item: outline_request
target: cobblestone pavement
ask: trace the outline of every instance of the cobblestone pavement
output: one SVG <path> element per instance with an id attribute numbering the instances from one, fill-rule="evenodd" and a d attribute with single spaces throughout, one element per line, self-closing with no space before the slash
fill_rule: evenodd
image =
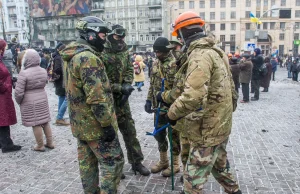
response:
<path id="1" fill-rule="evenodd" d="M 254 194 L 300 194 L 300 121 L 300 96 L 300 83 L 295 83 L 288 79 L 285 70 L 279 69 L 276 76 L 276 81 L 272 81 L 268 93 L 262 93 L 259 101 L 246 104 L 239 104 L 237 110 L 234 114 L 234 123 L 229 145 L 227 149 L 232 171 L 239 183 L 243 193 Z M 0 153 L 0 194 L 27 193 L 35 194 L 78 193 L 83 193 L 78 169 L 76 141 L 71 134 L 69 127 L 63 127 L 52 125 L 56 149 L 42 153 L 38 153 L 31 150 L 35 142 L 31 128 L 26 128 L 19 124 L 12 126 L 12 136 L 14 143 L 24 146 L 20 152 L 4 154 Z M 149 83 L 146 82 L 142 92 L 135 91 L 130 100 L 133 115 L 145 158 L 144 163 L 148 168 L 158 161 L 157 145 L 153 137 L 145 135 L 146 131 L 153 130 L 152 115 L 145 113 L 143 108 Z M 181 173 L 177 174 L 175 178 L 176 184 L 175 191 L 170 191 L 171 180 L 156 174 L 146 177 L 136 175 L 131 171 L 131 167 L 127 162 L 124 167 L 126 179 L 122 181 L 119 187 L 119 193 L 127 194 L 132 193 L 178 193 L 182 188 L 179 178 Z M 57 97 L 51 84 L 48 84 L 47 88 L 53 124 L 56 116 Z M 224 192 L 218 183 L 211 177 L 205 187 L 205 194 L 220 194 Z M 19 108 L 16 104 L 19 123 L 20 119 Z M 121 136 L 123 147 L 125 147 Z"/>

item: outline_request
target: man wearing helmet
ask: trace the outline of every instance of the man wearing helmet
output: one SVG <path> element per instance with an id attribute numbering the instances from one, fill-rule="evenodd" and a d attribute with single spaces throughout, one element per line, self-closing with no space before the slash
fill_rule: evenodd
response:
<path id="1" fill-rule="evenodd" d="M 154 41 L 153 49 L 158 59 L 153 63 L 150 79 L 150 85 L 146 102 L 145 106 L 145 110 L 148 114 L 153 113 L 153 108 L 157 108 L 159 104 L 156 97 L 161 95 L 162 79 L 165 78 L 165 90 L 169 90 L 172 89 L 174 79 L 177 69 L 176 65 L 176 61 L 170 50 L 174 47 L 170 44 L 168 39 L 163 37 L 159 37 Z M 151 173 L 157 173 L 163 170 L 162 175 L 165 176 L 171 176 L 171 168 L 169 167 L 168 154 L 167 156 L 168 146 L 168 141 L 166 137 L 167 133 L 165 129 L 154 136 L 158 143 L 158 149 L 160 153 L 160 160 L 158 163 L 151 167 Z M 175 131 L 173 131 L 173 144 L 174 166 L 174 173 L 180 172 L 179 157 L 180 151 L 180 147 L 179 134 Z M 164 112 L 160 116 L 158 126 L 159 128 L 167 124 L 167 122 L 164 118 Z M 169 108 L 162 103 L 161 108 L 166 110 Z"/>
<path id="2" fill-rule="evenodd" d="M 187 135 L 191 145 L 189 158 L 185 167 L 184 178 L 184 193 L 193 194 L 202 194 L 204 183 L 208 181 L 208 176 L 211 172 L 215 178 L 225 189 L 225 193 L 241 194 L 238 185 L 229 172 L 225 171 L 227 155 L 226 148 L 232 125 L 232 112 L 236 109 L 237 95 L 234 86 L 227 56 L 222 50 L 215 45 L 215 41 L 211 38 L 204 35 L 202 27 L 205 22 L 194 12 L 189 11 L 182 13 L 176 20 L 172 36 L 178 36 L 184 41 L 188 57 L 187 62 L 188 64 L 183 93 L 176 99 L 169 109 L 165 119 L 174 127 L 179 119 L 185 118 L 185 126 L 181 132 Z"/>
<path id="3" fill-rule="evenodd" d="M 76 27 L 81 37 L 76 41 L 69 44 L 61 53 L 62 57 L 65 62 L 65 87 L 68 99 L 68 103 L 71 127 L 73 135 L 78 141 L 78 155 L 79 167 L 84 193 L 92 194 L 109 193 L 117 193 L 117 187 L 119 183 L 123 169 L 124 161 L 123 153 L 118 139 L 117 132 L 118 127 L 113 103 L 113 96 L 107 75 L 106 74 L 104 65 L 100 58 L 102 52 L 104 48 L 106 34 L 110 31 L 105 23 L 97 17 L 90 16 L 82 18 L 77 24 Z M 100 163 L 101 175 L 101 188 L 99 188 L 99 175 L 98 162 Z"/>
<path id="4" fill-rule="evenodd" d="M 116 112 L 118 123 L 119 128 L 123 136 L 126 148 L 127 148 L 127 155 L 129 163 L 132 164 L 132 169 L 137 171 L 144 176 L 148 176 L 151 172 L 141 163 L 144 159 L 140 144 L 136 136 L 136 130 L 135 126 L 134 121 L 132 117 L 129 104 L 128 99 L 134 89 L 131 85 L 133 81 L 133 66 L 131 63 L 128 49 L 124 39 L 126 35 L 126 30 L 120 25 L 112 25 L 112 32 L 108 36 L 105 44 L 105 48 L 102 57 L 111 86 L 113 94 Z"/>

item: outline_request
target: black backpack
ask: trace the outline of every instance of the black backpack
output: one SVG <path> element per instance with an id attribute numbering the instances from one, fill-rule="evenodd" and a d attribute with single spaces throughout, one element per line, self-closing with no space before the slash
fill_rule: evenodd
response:
<path id="1" fill-rule="evenodd" d="M 259 72 L 262 77 L 266 76 L 268 72 L 268 70 L 266 64 L 265 63 L 259 68 Z"/>

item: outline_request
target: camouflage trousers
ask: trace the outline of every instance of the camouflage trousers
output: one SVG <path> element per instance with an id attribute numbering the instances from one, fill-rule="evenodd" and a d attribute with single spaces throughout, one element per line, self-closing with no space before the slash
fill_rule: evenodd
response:
<path id="1" fill-rule="evenodd" d="M 221 144 L 211 147 L 207 147 L 205 148 L 198 146 L 195 147 L 191 146 L 189 159 L 188 159 L 186 167 L 184 174 L 184 190 L 185 194 L 203 194 L 203 186 L 207 181 L 210 173 L 212 173 L 215 178 L 225 189 L 225 193 L 232 193 L 238 191 L 239 187 L 237 183 L 234 179 L 231 173 L 227 172 L 226 167 L 226 162 L 227 156 L 226 147 L 228 139 Z"/>
<path id="2" fill-rule="evenodd" d="M 78 139 L 78 157 L 80 174 L 84 191 L 85 194 L 117 194 L 117 187 L 120 181 L 124 163 L 123 153 L 117 136 L 112 142 L 103 142 L 98 140 L 92 141 L 83 141 Z M 99 172 L 98 163 L 100 163 L 101 177 L 101 190 L 99 187 Z"/>
<path id="3" fill-rule="evenodd" d="M 181 159 L 183 166 L 184 169 L 185 167 L 189 156 L 190 144 L 188 138 L 184 135 L 182 134 L 184 133 L 180 133 L 180 137 L 181 149 Z"/>
<path id="4" fill-rule="evenodd" d="M 123 137 L 127 151 L 127 157 L 130 164 L 134 163 L 140 163 L 144 158 L 139 141 L 138 141 L 136 132 L 135 123 L 132 117 L 130 107 L 128 101 L 124 105 L 121 109 L 120 106 L 115 106 L 118 124 L 119 129 Z M 116 104 L 121 99 L 116 99 Z"/>
<path id="5" fill-rule="evenodd" d="M 159 152 L 167 152 L 168 150 L 167 130 L 167 129 L 164 130 L 160 131 L 159 133 L 154 136 L 158 143 L 158 148 Z M 179 155 L 181 151 L 180 142 L 180 134 L 177 130 L 173 130 L 172 133 L 172 141 L 173 147 L 172 151 L 174 155 Z M 159 128 L 167 124 L 167 122 L 165 119 L 164 115 L 162 115 L 159 117 L 158 128 Z M 154 117 L 154 123 L 156 118 L 157 117 Z"/>

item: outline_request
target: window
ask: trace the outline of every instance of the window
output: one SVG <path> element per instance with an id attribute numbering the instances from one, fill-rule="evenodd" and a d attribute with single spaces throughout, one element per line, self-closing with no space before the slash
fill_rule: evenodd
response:
<path id="1" fill-rule="evenodd" d="M 146 35 L 146 41 L 149 41 L 149 35 Z"/>
<path id="2" fill-rule="evenodd" d="M 275 22 L 270 22 L 270 29 L 275 29 Z"/>
<path id="3" fill-rule="evenodd" d="M 179 1 L 179 9 L 184 9 L 184 1 Z"/>
<path id="4" fill-rule="evenodd" d="M 205 0 L 200 0 L 199 3 L 199 8 L 205 8 Z"/>
<path id="5" fill-rule="evenodd" d="M 154 40 L 156 39 L 154 33 L 151 38 L 152 41 L 156 41 Z"/>
<path id="6" fill-rule="evenodd" d="M 256 0 L 256 6 L 259 7 L 261 6 L 261 0 Z"/>
<path id="7" fill-rule="evenodd" d="M 215 12 L 210 12 L 210 20 L 215 20 Z"/>
<path id="8" fill-rule="evenodd" d="M 143 23 L 141 21 L 139 24 L 139 29 L 143 29 Z"/>
<path id="9" fill-rule="evenodd" d="M 263 23 L 263 29 L 265 29 L 263 30 L 268 29 L 268 23 L 266 22 Z"/>
<path id="10" fill-rule="evenodd" d="M 231 11 L 231 17 L 230 15 L 231 19 L 235 19 L 236 17 L 236 12 L 235 11 Z"/>
<path id="11" fill-rule="evenodd" d="M 250 30 L 251 24 L 252 23 L 246 23 L 245 26 L 246 30 Z"/>
<path id="12" fill-rule="evenodd" d="M 143 35 L 140 35 L 140 39 L 138 40 L 143 41 Z"/>
<path id="13" fill-rule="evenodd" d="M 300 6 L 300 0 L 296 0 L 296 6 Z"/>
<path id="14" fill-rule="evenodd" d="M 246 7 L 251 7 L 251 0 L 246 0 Z"/>
<path id="15" fill-rule="evenodd" d="M 280 33 L 279 36 L 279 40 L 284 40 L 284 33 Z"/>
<path id="16" fill-rule="evenodd" d="M 225 12 L 220 12 L 220 19 L 222 19 L 220 20 L 225 19 Z"/>
<path id="17" fill-rule="evenodd" d="M 142 16 L 143 14 L 143 10 L 139 10 L 139 16 Z"/>
<path id="18" fill-rule="evenodd" d="M 220 7 L 222 8 L 226 7 L 226 0 L 220 0 Z"/>
<path id="19" fill-rule="evenodd" d="M 210 0 L 210 8 L 215 8 L 215 0 Z"/>
<path id="20" fill-rule="evenodd" d="M 225 35 L 220 35 L 220 42 L 225 42 Z"/>
<path id="21" fill-rule="evenodd" d="M 215 31 L 215 24 L 209 24 L 210 30 L 211 31 Z"/>
<path id="22" fill-rule="evenodd" d="M 286 6 L 286 0 L 281 0 L 281 6 Z"/>
<path id="23" fill-rule="evenodd" d="M 230 40 L 231 42 L 235 42 L 235 35 L 230 35 Z"/>
<path id="24" fill-rule="evenodd" d="M 296 29 L 300 29 L 300 22 L 295 22 L 295 24 L 294 28 Z"/>
<path id="25" fill-rule="evenodd" d="M 268 6 L 268 0 L 264 0 L 264 6 Z"/>
<path id="26" fill-rule="evenodd" d="M 236 7 L 236 0 L 231 0 L 231 7 Z"/>
<path id="27" fill-rule="evenodd" d="M 246 11 L 245 14 L 245 18 L 250 18 L 250 11 Z"/>
<path id="28" fill-rule="evenodd" d="M 256 13 L 255 17 L 260 18 L 260 11 L 256 11 Z"/>
<path id="29" fill-rule="evenodd" d="M 189 9 L 194 9 L 194 1 L 189 1 Z"/>
<path id="30" fill-rule="evenodd" d="M 294 40 L 299 40 L 299 33 L 295 33 L 294 36 Z"/>
<path id="31" fill-rule="evenodd" d="M 275 0 L 271 0 L 271 6 L 275 5 Z"/>
<path id="32" fill-rule="evenodd" d="M 280 29 L 285 29 L 285 22 L 280 22 Z"/>
<path id="33" fill-rule="evenodd" d="M 133 21 L 131 24 L 131 29 L 135 30 L 133 29 L 135 29 L 135 23 Z"/>
<path id="34" fill-rule="evenodd" d="M 14 21 L 14 27 L 17 27 L 17 21 Z"/>
<path id="35" fill-rule="evenodd" d="M 231 23 L 231 28 L 229 29 L 233 30 L 236 30 L 236 24 L 235 23 Z"/>
<path id="36" fill-rule="evenodd" d="M 300 10 L 296 10 L 295 13 L 295 17 L 298 18 L 300 17 Z"/>
<path id="37" fill-rule="evenodd" d="M 225 23 L 221 24 L 220 25 L 220 30 L 225 30 Z"/>
<path id="38" fill-rule="evenodd" d="M 199 16 L 203 19 L 205 19 L 205 12 L 200 12 Z"/>
<path id="39" fill-rule="evenodd" d="M 279 45 L 279 55 L 281 55 L 282 56 L 284 52 L 284 45 Z"/>

